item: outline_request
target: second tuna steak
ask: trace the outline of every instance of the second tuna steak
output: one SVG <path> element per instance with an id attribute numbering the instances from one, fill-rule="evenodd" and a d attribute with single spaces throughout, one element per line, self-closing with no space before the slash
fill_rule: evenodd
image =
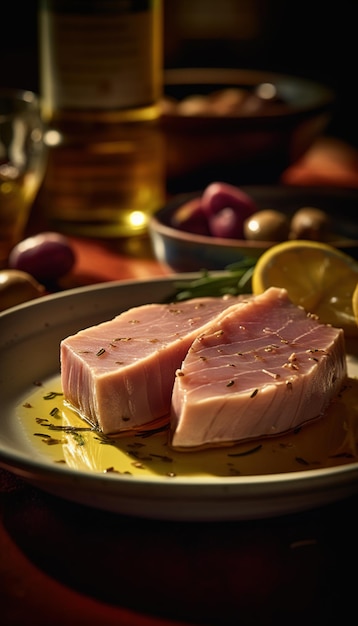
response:
<path id="1" fill-rule="evenodd" d="M 306 422 L 322 415 L 330 401 L 338 392 L 346 375 L 346 364 L 343 331 L 323 324 L 300 308 L 291 303 L 284 289 L 270 288 L 264 293 L 249 300 L 243 305 L 231 307 L 217 317 L 213 324 L 196 338 L 176 376 L 172 399 L 171 427 L 173 447 L 189 449 L 193 447 L 234 443 L 238 441 L 278 434 L 296 428 Z"/>

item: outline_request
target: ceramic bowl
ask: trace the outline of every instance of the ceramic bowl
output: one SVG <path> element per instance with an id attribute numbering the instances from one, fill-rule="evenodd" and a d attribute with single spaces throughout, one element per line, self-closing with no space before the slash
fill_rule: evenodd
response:
<path id="1" fill-rule="evenodd" d="M 181 103 L 181 107 L 162 106 L 161 123 L 166 143 L 167 176 L 169 188 L 173 193 L 183 189 L 190 191 L 197 189 L 194 184 L 203 187 L 213 179 L 244 184 L 270 183 L 277 182 L 281 173 L 305 153 L 315 139 L 327 126 L 331 118 L 335 98 L 333 92 L 325 86 L 306 79 L 257 70 L 190 68 L 167 70 L 164 76 L 164 103 L 172 102 Z M 238 90 L 249 96 L 241 107 L 233 107 L 231 98 Z M 220 94 L 226 97 L 214 111 L 201 106 L 200 102 L 210 102 Z M 183 100 L 188 103 L 192 104 L 181 113 Z M 271 98 L 272 89 L 275 95 Z"/>
<path id="2" fill-rule="evenodd" d="M 238 240 L 199 235 L 173 227 L 172 222 L 174 214 L 185 202 L 201 195 L 202 191 L 187 194 L 179 194 L 173 198 L 151 218 L 149 225 L 149 233 L 154 253 L 157 259 L 166 266 L 177 272 L 199 271 L 203 269 L 212 270 L 221 270 L 245 257 L 257 258 L 276 242 Z M 358 201 L 358 190 L 314 187 L 263 186 L 244 186 L 240 188 L 251 196 L 259 209 L 274 209 L 285 213 L 289 216 L 302 207 L 315 207 L 326 211 L 331 221 L 333 236 L 329 243 L 358 259 L 358 223 L 356 217 Z"/>

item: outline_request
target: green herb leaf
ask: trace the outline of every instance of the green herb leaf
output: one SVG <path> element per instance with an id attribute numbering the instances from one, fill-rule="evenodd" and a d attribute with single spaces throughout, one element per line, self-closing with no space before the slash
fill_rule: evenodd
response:
<path id="1" fill-rule="evenodd" d="M 169 302 L 186 300 L 199 297 L 220 297 L 226 295 L 238 295 L 251 293 L 251 280 L 254 269 L 256 263 L 256 259 L 249 258 L 245 258 L 233 264 L 228 265 L 222 272 L 211 272 L 203 270 L 198 278 L 186 281 L 177 281 L 175 284 L 175 292 L 166 300 Z"/>

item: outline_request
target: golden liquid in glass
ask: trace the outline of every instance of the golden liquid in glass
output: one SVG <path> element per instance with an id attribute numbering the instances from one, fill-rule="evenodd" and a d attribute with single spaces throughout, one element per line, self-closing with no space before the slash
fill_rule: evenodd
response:
<path id="1" fill-rule="evenodd" d="M 13 247 L 22 237 L 29 216 L 30 210 L 40 183 L 41 172 L 28 172 L 14 179 L 9 178 L 0 173 L 0 268 L 7 268 L 7 260 L 10 252 Z"/>

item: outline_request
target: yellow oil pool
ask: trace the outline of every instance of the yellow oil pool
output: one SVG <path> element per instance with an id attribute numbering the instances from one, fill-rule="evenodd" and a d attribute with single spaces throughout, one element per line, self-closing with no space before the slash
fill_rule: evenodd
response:
<path id="1" fill-rule="evenodd" d="M 225 476 L 258 475 L 322 468 L 351 463 L 358 460 L 358 379 L 348 379 L 347 384 L 323 417 L 293 432 L 280 436 L 247 442 L 229 447 L 187 452 L 173 451 L 168 444 L 168 432 L 165 428 L 157 432 L 140 432 L 115 439 L 109 439 L 96 432 L 73 411 L 64 404 L 59 375 L 39 383 L 35 383 L 27 398 L 17 408 L 17 415 L 23 430 L 35 453 L 56 463 L 67 464 L 69 468 L 93 472 L 125 474 L 139 476 L 182 476 Z"/>

